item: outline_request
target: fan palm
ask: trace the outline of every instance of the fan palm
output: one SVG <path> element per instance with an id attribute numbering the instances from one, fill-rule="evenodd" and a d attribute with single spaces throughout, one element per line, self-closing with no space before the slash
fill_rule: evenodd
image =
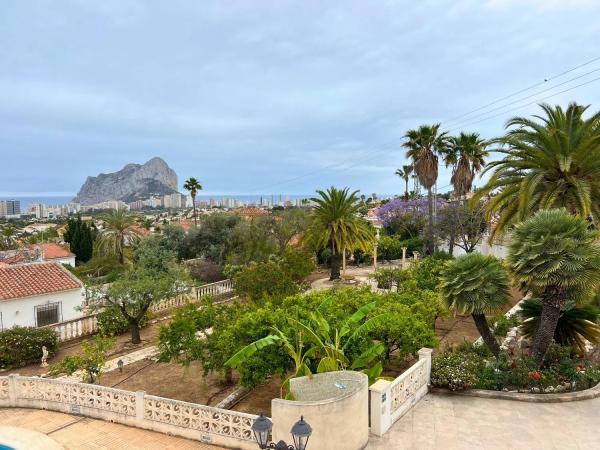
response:
<path id="1" fill-rule="evenodd" d="M 401 169 L 397 169 L 395 173 L 395 175 L 397 175 L 405 181 L 405 190 L 404 201 L 408 201 L 409 197 L 409 193 L 408 188 L 409 180 L 413 172 L 413 166 L 411 165 L 403 165 Z"/>
<path id="2" fill-rule="evenodd" d="M 359 250 L 367 251 L 374 238 L 372 229 L 367 221 L 359 216 L 360 203 L 357 196 L 357 191 L 350 193 L 348 188 L 338 189 L 332 187 L 325 191 L 317 191 L 320 197 L 310 199 L 316 204 L 312 214 L 312 221 L 307 233 L 304 238 L 312 243 L 317 250 L 328 246 L 332 251 L 330 280 L 340 279 L 340 262 L 341 252 L 347 250 Z"/>
<path id="3" fill-rule="evenodd" d="M 195 201 L 198 190 L 202 190 L 202 187 L 196 178 L 190 177 L 185 181 L 183 188 L 190 192 L 190 196 L 192 197 L 193 209 L 194 223 L 197 228 L 197 220 L 196 203 Z"/>
<path id="4" fill-rule="evenodd" d="M 448 140 L 447 133 L 440 131 L 440 123 L 432 125 L 422 125 L 417 129 L 409 130 L 404 136 L 406 140 L 402 145 L 407 149 L 406 156 L 412 160 L 415 173 L 421 185 L 427 189 L 428 199 L 429 225 L 427 231 L 427 243 L 429 253 L 433 253 L 435 249 L 433 206 L 433 194 L 432 189 L 437 182 L 438 174 L 438 155 L 443 153 L 448 146 Z"/>
<path id="5" fill-rule="evenodd" d="M 474 202 L 485 196 L 492 196 L 487 207 L 488 218 L 498 215 L 498 222 L 490 238 L 503 231 L 509 226 L 523 220 L 539 209 L 565 207 L 570 213 L 592 218 L 596 224 L 600 214 L 600 111 L 585 120 L 583 116 L 588 107 L 572 103 L 564 110 L 560 106 L 540 105 L 545 115 L 535 117 L 536 121 L 523 117 L 516 117 L 509 120 L 505 128 L 512 128 L 502 137 L 491 141 L 502 145 L 496 151 L 504 155 L 503 159 L 489 163 L 484 171 L 494 170 L 490 179 L 474 198 Z"/>
<path id="6" fill-rule="evenodd" d="M 569 302 L 561 311 L 554 334 L 554 339 L 558 344 L 572 347 L 578 354 L 583 355 L 585 352 L 585 342 L 586 340 L 594 344 L 600 343 L 600 326 L 597 322 L 600 315 L 600 310 L 592 305 L 576 306 L 574 302 Z M 524 321 L 520 326 L 523 336 L 527 338 L 532 338 L 539 326 L 541 313 L 543 305 L 540 299 L 532 298 L 523 301 L 520 305 L 520 309 L 519 313 Z"/>
<path id="7" fill-rule="evenodd" d="M 491 256 L 487 256 L 477 253 L 470 253 L 448 262 L 441 273 L 440 291 L 443 300 L 449 309 L 463 314 L 470 313 L 481 336 L 487 347 L 497 356 L 500 350 L 499 345 L 490 329 L 486 316 L 487 313 L 497 313 L 508 303 L 509 287 L 509 281 L 507 273 L 499 260 Z"/>
<path id="8" fill-rule="evenodd" d="M 534 216 L 515 227 L 509 249 L 508 260 L 516 281 L 521 284 L 522 289 L 530 292 L 542 302 L 539 326 L 536 331 L 532 350 L 537 362 L 541 363 L 546 352 L 554 337 L 561 311 L 569 301 L 582 302 L 592 295 L 600 285 L 600 249 L 596 242 L 597 234 L 589 229 L 589 223 L 581 217 L 570 215 L 566 209 L 539 210 Z"/>
<path id="9" fill-rule="evenodd" d="M 129 212 L 124 208 L 119 208 L 99 217 L 103 220 L 104 224 L 98 240 L 97 249 L 102 256 L 113 255 L 117 256 L 120 264 L 124 264 L 124 251 L 127 243 L 139 238 L 140 232 L 136 225 L 137 217 Z"/>

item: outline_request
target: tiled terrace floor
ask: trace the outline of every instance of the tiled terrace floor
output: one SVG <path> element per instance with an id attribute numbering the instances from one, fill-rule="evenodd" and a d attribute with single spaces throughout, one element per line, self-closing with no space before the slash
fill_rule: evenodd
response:
<path id="1" fill-rule="evenodd" d="M 486 399 L 462 396 L 430 394 L 424 397 L 414 409 L 397 422 L 383 438 L 371 437 L 367 450 L 407 449 L 424 450 L 434 449 L 445 450 L 465 449 L 490 450 L 502 449 L 511 450 L 538 450 L 600 449 L 600 399 L 563 403 L 531 403 L 503 400 Z"/>
<path id="2" fill-rule="evenodd" d="M 220 447 L 207 445 L 199 442 L 103 421 L 79 417 L 52 411 L 25 409 L 12 409 L 0 409 L 0 426 L 12 426 L 29 429 L 43 433 L 68 450 L 97 450 L 101 449 L 120 450 L 128 449 L 135 450 L 219 450 Z M 27 449 L 31 450 L 45 450 L 43 449 Z"/>

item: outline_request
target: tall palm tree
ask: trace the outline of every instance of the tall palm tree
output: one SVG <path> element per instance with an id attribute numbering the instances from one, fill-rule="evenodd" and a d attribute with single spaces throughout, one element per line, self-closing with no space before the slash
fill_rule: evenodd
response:
<path id="1" fill-rule="evenodd" d="M 486 345 L 495 355 L 499 354 L 500 349 L 499 345 L 491 331 L 485 313 L 498 313 L 508 302 L 509 290 L 509 281 L 507 273 L 499 260 L 492 256 L 487 256 L 477 253 L 471 253 L 449 261 L 441 273 L 440 291 L 443 300 L 448 307 L 456 312 L 471 314 L 476 326 Z"/>
<path id="2" fill-rule="evenodd" d="M 451 152 L 448 154 L 452 156 L 446 159 L 447 163 L 450 159 L 454 163 L 451 181 L 456 195 L 459 200 L 471 190 L 474 179 L 477 173 L 481 171 L 485 163 L 485 159 L 488 155 L 486 148 L 488 144 L 485 140 L 481 139 L 479 133 L 466 133 L 462 132 L 456 137 L 451 137 L 449 141 Z"/>
<path id="3" fill-rule="evenodd" d="M 358 212 L 361 206 L 357 196 L 358 191 L 349 192 L 349 188 L 339 189 L 332 187 L 325 191 L 318 190 L 319 197 L 310 199 L 317 204 L 313 211 L 311 224 L 305 238 L 317 248 L 329 247 L 332 251 L 330 280 L 339 279 L 340 273 L 341 251 L 360 249 L 366 252 L 374 239 L 373 231 L 368 222 L 359 216 Z"/>
<path id="4" fill-rule="evenodd" d="M 98 240 L 98 249 L 102 255 L 113 255 L 117 256 L 120 264 L 123 264 L 125 260 L 124 254 L 124 250 L 128 240 L 131 241 L 137 239 L 140 233 L 136 226 L 137 217 L 129 212 L 124 208 L 120 208 L 110 211 L 112 212 L 100 216 L 104 223 L 104 225 Z"/>
<path id="5" fill-rule="evenodd" d="M 496 151 L 504 155 L 503 159 L 489 163 L 484 171 L 493 170 L 491 178 L 471 201 L 476 202 L 484 196 L 492 196 L 487 206 L 488 218 L 498 216 L 498 222 L 490 238 L 502 232 L 509 226 L 523 220 L 539 209 L 565 207 L 570 213 L 591 218 L 597 224 L 600 217 L 600 111 L 586 119 L 582 116 L 589 107 L 571 103 L 565 111 L 560 106 L 540 105 L 545 115 L 534 116 L 535 120 L 523 117 L 516 117 L 509 120 L 506 126 L 509 131 L 502 137 L 491 141 L 502 145 Z"/>
<path id="6" fill-rule="evenodd" d="M 404 137 L 406 140 L 402 145 L 407 149 L 406 156 L 412 160 L 414 170 L 421 185 L 427 189 L 428 197 L 429 223 L 427 231 L 427 244 L 429 253 L 433 253 L 435 249 L 434 224 L 433 197 L 432 187 L 436 184 L 438 176 L 438 155 L 443 153 L 447 147 L 448 138 L 446 132 L 440 132 L 440 123 L 432 125 L 422 125 L 417 129 L 408 130 Z"/>
<path id="7" fill-rule="evenodd" d="M 408 202 L 409 196 L 408 186 L 409 180 L 413 171 L 413 166 L 411 165 L 403 165 L 401 169 L 397 169 L 395 173 L 395 175 L 397 175 L 405 181 L 405 191 L 404 200 Z"/>
<path id="8" fill-rule="evenodd" d="M 532 217 L 515 227 L 509 249 L 508 260 L 516 281 L 520 283 L 523 290 L 531 292 L 533 296 L 540 299 L 542 306 L 539 326 L 536 331 L 532 349 L 533 355 L 540 365 L 554 336 L 561 311 L 568 302 L 582 302 L 594 294 L 600 285 L 600 248 L 597 243 L 598 232 L 590 230 L 588 221 L 580 217 L 571 215 L 565 208 L 540 210 Z"/>
<path id="9" fill-rule="evenodd" d="M 197 228 L 197 222 L 196 203 L 195 201 L 198 190 L 202 190 L 202 187 L 196 178 L 190 177 L 186 181 L 183 187 L 188 191 L 189 191 L 192 198 L 193 204 L 193 213 L 195 225 Z"/>

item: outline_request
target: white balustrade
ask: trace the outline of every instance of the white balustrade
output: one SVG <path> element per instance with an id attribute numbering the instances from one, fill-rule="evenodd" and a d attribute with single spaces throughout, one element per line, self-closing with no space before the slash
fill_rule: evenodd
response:
<path id="1" fill-rule="evenodd" d="M 370 387 L 370 414 L 371 432 L 376 435 L 381 436 L 388 431 L 391 426 L 407 412 L 427 393 L 430 382 L 431 366 L 431 349 L 424 348 L 418 351 L 419 360 L 410 368 L 393 381 L 379 380 Z"/>
<path id="2" fill-rule="evenodd" d="M 173 298 L 165 300 L 151 306 L 150 310 L 155 313 L 160 312 L 185 305 L 189 301 L 198 300 L 206 296 L 218 296 L 233 293 L 233 282 L 228 279 L 205 285 L 193 289 L 191 295 L 187 295 L 181 294 Z M 55 330 L 58 336 L 59 341 L 62 342 L 93 334 L 98 331 L 97 316 L 94 314 L 62 322 L 45 326 L 45 328 L 50 328 Z"/>
<path id="3" fill-rule="evenodd" d="M 51 410 L 109 421 L 184 437 L 229 448 L 255 449 L 256 445 L 251 428 L 252 424 L 258 416 L 170 399 L 147 395 L 142 391 L 134 392 L 95 385 L 43 378 L 10 375 L 0 378 L 0 407 L 13 407 Z"/>

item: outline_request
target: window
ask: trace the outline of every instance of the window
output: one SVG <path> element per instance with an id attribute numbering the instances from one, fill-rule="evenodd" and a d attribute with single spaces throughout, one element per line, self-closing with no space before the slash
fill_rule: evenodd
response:
<path id="1" fill-rule="evenodd" d="M 61 302 L 54 302 L 56 303 L 51 303 L 40 305 L 34 307 L 35 310 L 36 326 L 39 327 L 56 323 L 61 321 L 62 311 Z"/>

